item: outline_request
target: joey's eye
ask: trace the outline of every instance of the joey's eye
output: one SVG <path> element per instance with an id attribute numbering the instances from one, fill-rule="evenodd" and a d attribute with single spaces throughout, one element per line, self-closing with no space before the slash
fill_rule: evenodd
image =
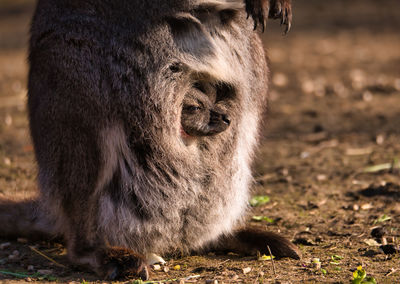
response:
<path id="1" fill-rule="evenodd" d="M 199 82 L 195 82 L 193 85 L 193 89 L 194 88 L 204 93 L 206 93 L 206 89 L 205 89 L 204 85 Z"/>
<path id="2" fill-rule="evenodd" d="M 192 113 L 197 112 L 201 109 L 199 106 L 189 105 L 191 106 L 185 106 L 184 109 L 185 111 L 190 112 Z"/>

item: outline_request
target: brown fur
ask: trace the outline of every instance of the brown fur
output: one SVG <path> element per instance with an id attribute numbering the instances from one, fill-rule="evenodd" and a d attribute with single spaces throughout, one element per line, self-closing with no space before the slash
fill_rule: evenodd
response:
<path id="1" fill-rule="evenodd" d="M 88 266 L 102 276 L 110 279 L 137 276 L 149 278 L 143 254 L 199 250 L 213 243 L 217 249 L 247 250 L 263 250 L 268 244 L 277 256 L 299 257 L 298 249 L 284 238 L 275 234 L 248 230 L 234 231 L 241 223 L 246 211 L 251 181 L 250 165 L 257 141 L 260 118 L 265 109 L 268 81 L 268 70 L 262 45 L 246 16 L 242 1 L 214 0 L 156 1 L 122 0 L 39 0 L 32 23 L 29 59 L 30 64 L 28 101 L 30 128 L 39 170 L 38 178 L 40 197 L 38 201 L 20 203 L 8 213 L 12 206 L 7 202 L 0 206 L 0 222 L 16 222 L 0 230 L 2 235 L 29 235 L 29 228 L 45 234 L 64 236 L 71 262 Z M 217 104 L 227 108 L 229 127 L 211 136 L 197 135 L 189 146 L 182 135 L 182 109 L 184 99 L 199 77 L 214 86 L 227 86 L 229 96 L 222 96 Z M 255 22 L 264 27 L 266 17 L 280 17 L 290 27 L 290 0 L 246 0 L 246 9 Z"/>

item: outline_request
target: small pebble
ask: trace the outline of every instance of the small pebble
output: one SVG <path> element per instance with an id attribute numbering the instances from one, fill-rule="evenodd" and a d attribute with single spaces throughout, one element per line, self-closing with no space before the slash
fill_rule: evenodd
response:
<path id="1" fill-rule="evenodd" d="M 4 159 L 4 164 L 8 166 L 12 165 L 11 164 L 11 162 L 10 158 L 6 157 Z"/>
<path id="2" fill-rule="evenodd" d="M 361 205 L 361 209 L 364 210 L 368 210 L 373 208 L 373 205 L 371 203 L 368 203 Z"/>
<path id="3" fill-rule="evenodd" d="M 246 274 L 248 273 L 252 270 L 251 267 L 245 267 L 247 268 L 243 268 L 243 273 Z"/>
<path id="4" fill-rule="evenodd" d="M 313 81 L 309 80 L 304 80 L 301 87 L 304 93 L 309 94 L 313 93 L 315 89 L 315 85 Z"/>
<path id="5" fill-rule="evenodd" d="M 24 244 L 25 244 L 29 241 L 25 238 L 17 238 L 17 242 Z"/>
<path id="6" fill-rule="evenodd" d="M 281 171 L 281 174 L 284 176 L 288 176 L 289 174 L 289 170 L 287 168 L 283 168 Z"/>
<path id="7" fill-rule="evenodd" d="M 162 265 L 166 264 L 166 261 L 160 256 L 153 253 L 150 253 L 146 255 L 147 262 L 149 265 L 158 264 L 162 264 Z"/>
<path id="8" fill-rule="evenodd" d="M 42 270 L 37 270 L 37 273 L 44 275 L 48 275 L 53 273 L 53 270 L 47 269 L 40 269 Z"/>
<path id="9" fill-rule="evenodd" d="M 32 282 L 32 279 L 29 277 L 28 277 L 24 279 L 26 280 L 24 281 L 28 282 Z"/>
<path id="10" fill-rule="evenodd" d="M 374 239 L 365 239 L 364 242 L 365 243 L 370 246 L 380 246 L 380 244 Z"/>
<path id="11" fill-rule="evenodd" d="M 15 255 L 12 254 L 8 256 L 9 261 L 10 260 L 15 260 L 19 258 L 17 257 L 19 256 Z"/>
<path id="12" fill-rule="evenodd" d="M 363 96 L 363 100 L 367 102 L 368 102 L 372 101 L 373 97 L 373 94 L 371 92 L 367 91 L 365 91 L 362 96 Z"/>
<path id="13" fill-rule="evenodd" d="M 385 140 L 385 136 L 382 134 L 378 134 L 380 135 L 377 135 L 376 139 L 376 143 L 379 145 L 382 145 L 383 144 Z"/>
<path id="14" fill-rule="evenodd" d="M 305 151 L 301 153 L 300 156 L 302 159 L 308 158 L 310 155 L 310 153 L 306 151 Z"/>
<path id="15" fill-rule="evenodd" d="M 286 75 L 282 73 L 277 73 L 273 76 L 272 80 L 273 84 L 279 87 L 283 87 L 287 85 L 288 83 L 288 79 Z"/>
<path id="16" fill-rule="evenodd" d="M 0 250 L 3 250 L 8 248 L 12 245 L 11 244 L 10 242 L 7 242 L 0 244 Z"/>
<path id="17" fill-rule="evenodd" d="M 155 271 L 161 270 L 161 266 L 159 264 L 155 264 L 152 266 Z"/>
<path id="18" fill-rule="evenodd" d="M 5 124 L 8 126 L 12 125 L 13 120 L 11 115 L 6 115 L 5 120 Z"/>

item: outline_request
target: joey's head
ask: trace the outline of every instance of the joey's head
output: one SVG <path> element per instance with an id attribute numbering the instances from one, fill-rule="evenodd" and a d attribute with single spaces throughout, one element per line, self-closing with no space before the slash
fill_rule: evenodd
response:
<path id="1" fill-rule="evenodd" d="M 183 135 L 186 135 L 194 137 L 199 137 L 216 135 L 226 130 L 230 124 L 230 118 L 223 106 L 223 105 L 216 102 L 217 94 L 217 88 L 211 84 L 202 82 L 199 82 L 194 84 L 185 96 L 182 107 L 181 122 Z"/>

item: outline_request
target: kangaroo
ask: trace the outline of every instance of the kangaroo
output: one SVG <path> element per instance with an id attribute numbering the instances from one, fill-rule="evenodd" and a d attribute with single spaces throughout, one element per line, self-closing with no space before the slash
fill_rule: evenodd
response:
<path id="1" fill-rule="evenodd" d="M 210 249 L 265 253 L 268 245 L 275 256 L 299 258 L 301 254 L 291 242 L 277 234 L 243 226 L 244 217 L 248 208 L 249 190 L 252 180 L 250 166 L 257 142 L 261 118 L 266 106 L 269 72 L 260 38 L 253 29 L 264 29 L 267 18 L 280 18 L 288 31 L 291 25 L 291 0 L 157 0 L 151 1 L 125 0 L 39 0 L 32 22 L 29 56 L 28 104 L 30 127 L 38 168 L 39 197 L 35 200 L 22 202 L 0 201 L 0 223 L 7 224 L 0 231 L 1 236 L 62 236 L 65 241 L 70 262 L 87 266 L 103 278 L 116 279 L 133 277 L 150 278 L 145 255 L 149 253 L 188 252 Z M 203 112 L 195 110 L 200 102 L 205 107 Z"/>
<path id="2" fill-rule="evenodd" d="M 224 131 L 229 127 L 230 123 L 228 112 L 229 105 L 224 100 L 223 96 L 229 95 L 229 88 L 226 86 L 220 85 L 222 86 L 214 85 L 206 82 L 195 82 L 192 89 L 186 94 L 183 100 L 183 105 L 181 114 L 182 136 L 186 138 L 191 137 L 209 136 L 218 134 Z"/>

